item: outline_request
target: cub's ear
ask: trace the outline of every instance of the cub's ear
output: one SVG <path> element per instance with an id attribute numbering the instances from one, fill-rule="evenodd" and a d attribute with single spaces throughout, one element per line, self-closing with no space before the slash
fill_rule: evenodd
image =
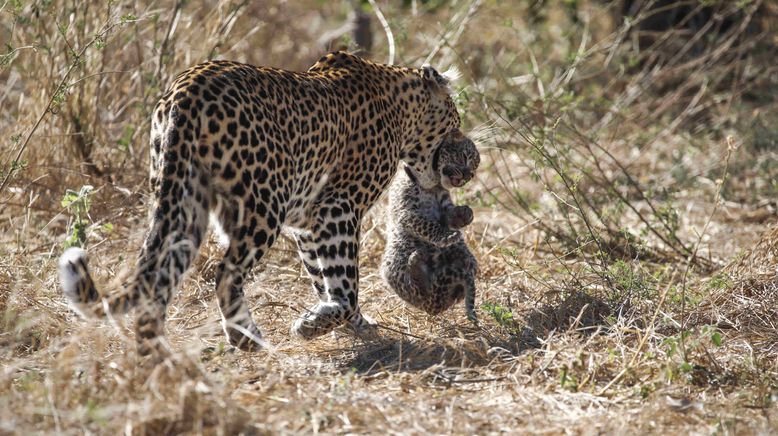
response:
<path id="1" fill-rule="evenodd" d="M 432 67 L 428 65 L 421 66 L 420 73 L 422 78 L 424 82 L 435 87 L 446 89 L 449 85 L 449 80 Z"/>
<path id="2" fill-rule="evenodd" d="M 418 186 L 419 185 L 418 178 L 415 173 L 413 169 L 408 165 L 404 165 L 404 170 L 406 174 L 413 184 Z"/>

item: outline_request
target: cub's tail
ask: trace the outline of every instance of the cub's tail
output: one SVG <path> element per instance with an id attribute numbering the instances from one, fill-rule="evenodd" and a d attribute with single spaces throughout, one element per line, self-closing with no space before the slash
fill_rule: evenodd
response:
<path id="1" fill-rule="evenodd" d="M 475 309 L 475 305 L 476 293 L 474 280 L 469 280 L 465 289 L 465 307 L 467 318 L 473 323 L 477 325 L 478 321 Z"/>

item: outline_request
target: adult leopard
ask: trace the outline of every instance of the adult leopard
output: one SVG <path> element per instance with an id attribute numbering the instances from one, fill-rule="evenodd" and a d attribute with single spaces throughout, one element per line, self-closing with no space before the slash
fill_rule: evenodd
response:
<path id="1" fill-rule="evenodd" d="M 190 68 L 178 76 L 156 106 L 152 118 L 150 180 L 154 198 L 150 228 L 139 255 L 138 265 L 120 292 L 103 295 L 96 288 L 87 268 L 86 253 L 80 249 L 68 249 L 60 259 L 60 280 L 65 295 L 75 310 L 84 316 L 105 317 L 105 312 L 122 313 L 136 306 L 139 352 L 150 353 L 163 333 L 166 308 L 206 234 L 210 215 L 230 240 L 216 274 L 216 293 L 228 342 L 246 351 L 259 347 L 261 338 L 244 298 L 243 287 L 248 272 L 277 239 L 283 226 L 290 230 L 297 244 L 300 256 L 321 301 L 292 324 L 292 333 L 307 340 L 321 335 L 348 321 L 358 332 L 371 324 L 361 314 L 358 303 L 358 261 L 360 221 L 390 182 L 401 160 L 414 169 L 422 186 L 430 188 L 449 178 L 431 165 L 435 151 L 444 136 L 459 130 L 460 118 L 449 94 L 448 80 L 431 67 L 409 68 L 375 63 L 344 52 L 334 52 L 323 57 L 306 72 L 294 72 L 224 61 L 211 61 Z"/>

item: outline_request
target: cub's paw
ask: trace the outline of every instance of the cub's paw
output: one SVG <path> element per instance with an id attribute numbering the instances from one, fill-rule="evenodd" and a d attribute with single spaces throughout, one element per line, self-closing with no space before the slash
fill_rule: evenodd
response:
<path id="1" fill-rule="evenodd" d="M 308 320 L 304 318 L 298 318 L 291 327 L 290 332 L 293 336 L 303 340 L 310 340 L 315 338 L 319 336 L 318 332 L 315 325 Z"/>
<path id="2" fill-rule="evenodd" d="M 472 209 L 468 206 L 464 205 L 454 207 L 449 213 L 448 220 L 449 226 L 454 229 L 459 229 L 464 227 L 472 223 L 474 215 Z"/>
<path id="3" fill-rule="evenodd" d="M 479 323 L 475 310 L 467 310 L 466 314 L 467 318 L 475 327 L 479 327 Z"/>
<path id="4" fill-rule="evenodd" d="M 166 343 L 163 337 L 156 337 L 152 338 L 139 338 L 139 339 L 136 345 L 136 349 L 139 356 L 144 358 L 148 358 L 148 361 L 152 366 L 161 363 L 163 360 L 171 355 L 169 344 Z"/>
<path id="5" fill-rule="evenodd" d="M 381 337 L 378 333 L 378 323 L 366 315 L 360 313 L 349 321 L 338 328 L 337 331 L 345 333 L 358 338 L 364 341 L 371 341 L 379 339 Z"/>
<path id="6" fill-rule="evenodd" d="M 367 315 L 360 313 L 360 321 L 354 323 L 360 328 L 366 328 L 377 327 L 378 323 L 371 317 Z"/>
<path id="7" fill-rule="evenodd" d="M 463 238 L 461 232 L 457 230 L 456 230 L 450 234 L 443 240 L 442 244 L 439 244 L 440 247 L 447 247 L 458 243 L 463 241 Z"/>

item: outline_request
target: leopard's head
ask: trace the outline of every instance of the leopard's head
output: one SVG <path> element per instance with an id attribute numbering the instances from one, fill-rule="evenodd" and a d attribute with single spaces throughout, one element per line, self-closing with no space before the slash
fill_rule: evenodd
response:
<path id="1" fill-rule="evenodd" d="M 459 131 L 455 131 L 448 134 L 444 137 L 440 144 L 434 152 L 431 165 L 432 169 L 439 177 L 440 185 L 447 189 L 464 186 L 467 182 L 471 180 L 480 163 L 480 157 L 477 148 L 473 141 L 463 135 Z"/>
<path id="2" fill-rule="evenodd" d="M 451 188 L 453 182 L 458 182 L 457 178 L 464 180 L 464 175 L 459 172 L 455 160 L 460 153 L 455 150 L 458 146 L 453 143 L 462 144 L 458 147 L 462 150 L 466 139 L 459 130 L 461 121 L 458 111 L 451 96 L 451 82 L 458 73 L 454 72 L 440 73 L 432 67 L 425 66 L 415 71 L 416 76 L 411 82 L 411 88 L 420 88 L 421 93 L 411 97 L 413 112 L 409 115 L 418 120 L 414 128 L 413 140 L 408 144 L 412 147 L 405 155 L 403 160 L 412 167 L 422 188 L 431 189 L 442 184 L 447 188 Z M 446 166 L 445 175 L 442 166 L 438 169 L 431 163 L 438 153 L 440 145 L 446 143 L 451 149 L 452 164 Z M 471 173 L 467 178 L 472 177 Z"/>

